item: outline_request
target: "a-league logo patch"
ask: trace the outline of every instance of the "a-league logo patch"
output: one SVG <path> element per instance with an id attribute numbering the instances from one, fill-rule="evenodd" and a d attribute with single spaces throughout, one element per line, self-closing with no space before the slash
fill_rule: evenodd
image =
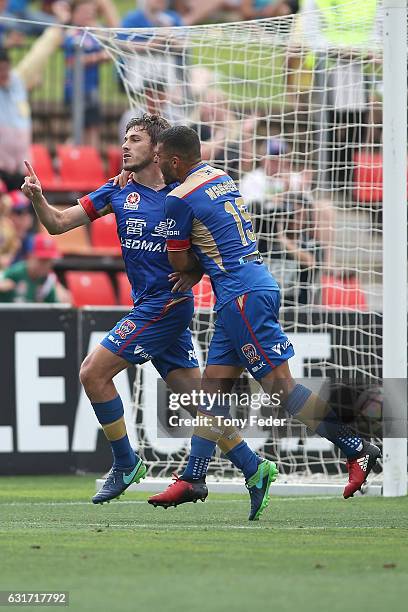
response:
<path id="1" fill-rule="evenodd" d="M 119 327 L 115 330 L 115 333 L 119 335 L 122 339 L 125 339 L 127 335 L 128 335 L 133 332 L 136 328 L 136 327 L 135 323 L 128 319 L 127 319 L 121 323 Z"/>
<path id="2" fill-rule="evenodd" d="M 127 210 L 131 210 L 133 211 L 138 210 L 139 206 L 140 200 L 141 199 L 139 193 L 135 192 L 131 192 L 133 193 L 128 194 L 124 205 L 124 209 Z"/>
<path id="3" fill-rule="evenodd" d="M 257 353 L 255 346 L 252 344 L 248 343 L 241 347 L 241 349 L 245 357 L 249 362 L 250 366 L 251 365 L 260 360 L 260 356 Z"/>

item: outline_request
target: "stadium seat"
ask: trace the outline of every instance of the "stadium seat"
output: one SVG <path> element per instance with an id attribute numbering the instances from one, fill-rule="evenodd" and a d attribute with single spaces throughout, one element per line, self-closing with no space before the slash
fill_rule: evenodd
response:
<path id="1" fill-rule="evenodd" d="M 121 172 L 122 168 L 122 151 L 120 147 L 114 146 L 108 146 L 107 150 L 108 172 L 109 178 L 112 178 Z"/>
<path id="2" fill-rule="evenodd" d="M 367 304 L 365 295 L 359 284 L 357 278 L 353 277 L 341 279 L 331 275 L 321 275 L 321 282 L 322 287 L 321 292 L 321 300 L 322 306 L 335 310 L 350 310 L 367 311 Z"/>
<path id="3" fill-rule="evenodd" d="M 133 301 L 131 295 L 131 286 L 129 282 L 128 278 L 125 272 L 119 272 L 116 277 L 117 281 L 118 289 L 118 304 L 126 306 L 133 306 Z"/>
<path id="4" fill-rule="evenodd" d="M 70 271 L 65 273 L 65 276 L 68 290 L 71 292 L 74 306 L 79 307 L 87 305 L 103 305 L 112 306 L 116 305 L 116 301 L 113 287 L 108 276 L 105 272 L 94 272 Z"/>
<path id="5" fill-rule="evenodd" d="M 90 228 L 91 238 L 91 242 L 96 254 L 117 255 L 121 255 L 121 247 L 117 233 L 116 218 L 112 213 L 96 220 L 92 223 Z"/>
<path id="6" fill-rule="evenodd" d="M 88 232 L 86 226 L 80 226 L 80 227 L 73 229 L 68 232 L 58 235 L 53 236 L 58 248 L 62 255 L 81 255 L 85 256 L 94 254 L 91 245 Z M 47 231 L 41 224 L 40 231 L 47 233 Z"/>
<path id="7" fill-rule="evenodd" d="M 368 204 L 382 202 L 383 198 L 383 161 L 382 154 L 369 151 L 361 151 L 354 156 L 354 199 L 358 202 Z M 408 197 L 408 183 L 407 185 L 407 199 Z M 408 168 L 407 170 L 407 180 L 408 178 Z"/>
<path id="8" fill-rule="evenodd" d="M 366 203 L 375 203 L 382 202 L 383 194 L 383 165 L 382 154 L 369 151 L 360 151 L 354 155 L 354 197 L 357 202 Z"/>
<path id="9" fill-rule="evenodd" d="M 195 308 L 206 311 L 211 311 L 215 303 L 215 298 L 212 289 L 209 277 L 206 275 L 204 275 L 200 282 L 193 287 L 193 291 L 195 300 Z"/>
<path id="10" fill-rule="evenodd" d="M 38 144 L 32 144 L 30 149 L 31 155 L 32 165 L 41 182 L 42 186 L 45 191 L 58 191 L 61 187 L 60 181 L 54 170 L 51 157 L 47 148 L 45 145 L 37 143 Z"/>
<path id="11" fill-rule="evenodd" d="M 96 189 L 106 182 L 106 178 L 101 158 L 95 148 L 83 145 L 79 146 L 69 145 L 57 145 L 57 152 L 61 182 L 61 189 L 67 191 L 88 192 Z"/>

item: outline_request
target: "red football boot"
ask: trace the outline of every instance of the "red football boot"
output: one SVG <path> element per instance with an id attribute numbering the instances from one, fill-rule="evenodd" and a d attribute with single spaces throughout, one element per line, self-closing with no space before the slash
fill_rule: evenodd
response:
<path id="1" fill-rule="evenodd" d="M 182 480 L 175 474 L 173 474 L 174 482 L 168 486 L 166 490 L 149 498 L 147 502 L 155 507 L 160 506 L 166 509 L 170 506 L 177 506 L 184 503 L 191 502 L 195 503 L 200 499 L 203 503 L 208 495 L 208 490 L 204 482 L 189 482 Z"/>
<path id="2" fill-rule="evenodd" d="M 356 491 L 360 490 L 366 480 L 368 475 L 376 463 L 378 458 L 381 456 L 381 452 L 379 448 L 373 444 L 369 443 L 366 443 L 361 453 L 356 458 L 348 460 L 346 464 L 349 475 L 349 480 L 344 490 L 343 495 L 345 499 L 352 497 Z"/>

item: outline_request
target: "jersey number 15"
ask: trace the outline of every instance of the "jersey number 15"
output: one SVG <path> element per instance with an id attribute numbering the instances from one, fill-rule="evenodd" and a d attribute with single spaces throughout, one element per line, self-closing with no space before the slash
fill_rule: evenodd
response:
<path id="1" fill-rule="evenodd" d="M 241 240 L 243 246 L 247 246 L 251 242 L 255 242 L 256 240 L 250 215 L 247 210 L 242 197 L 237 197 L 234 202 L 228 201 L 226 202 L 224 207 L 226 212 L 232 215 L 236 223 Z M 244 228 L 244 222 L 250 223 L 250 227 Z"/>

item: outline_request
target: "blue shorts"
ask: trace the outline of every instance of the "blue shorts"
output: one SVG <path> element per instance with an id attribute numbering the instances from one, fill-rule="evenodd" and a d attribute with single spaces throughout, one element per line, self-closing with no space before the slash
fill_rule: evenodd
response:
<path id="1" fill-rule="evenodd" d="M 101 342 L 101 345 L 120 357 L 133 364 L 141 364 L 150 360 L 164 380 L 173 369 L 199 367 L 193 346 L 191 334 L 189 327 L 194 311 L 194 303 L 192 298 L 184 299 L 178 301 L 175 299 L 166 303 L 143 302 L 135 306 L 132 311 L 120 320 Z"/>
<path id="2" fill-rule="evenodd" d="M 295 354 L 292 345 L 283 331 L 278 321 L 280 302 L 280 292 L 271 290 L 260 290 L 247 293 L 226 304 L 218 313 L 213 337 L 210 344 L 207 365 L 229 365 L 246 367 L 255 379 L 261 379 L 276 367 L 286 361 Z"/>

